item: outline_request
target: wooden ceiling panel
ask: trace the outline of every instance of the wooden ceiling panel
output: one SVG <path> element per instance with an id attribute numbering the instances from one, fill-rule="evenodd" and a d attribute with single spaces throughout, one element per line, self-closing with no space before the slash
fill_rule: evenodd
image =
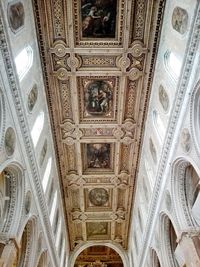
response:
<path id="1" fill-rule="evenodd" d="M 154 68 L 164 5 L 164 1 L 138 0 L 43 0 L 33 0 L 35 11 L 36 25 L 46 87 L 47 99 L 50 113 L 58 166 L 60 174 L 60 183 L 63 190 L 63 201 L 71 248 L 72 249 L 80 242 L 90 240 L 112 241 L 120 243 L 127 250 L 131 213 L 131 207 L 134 203 L 134 191 L 144 125 Z"/>

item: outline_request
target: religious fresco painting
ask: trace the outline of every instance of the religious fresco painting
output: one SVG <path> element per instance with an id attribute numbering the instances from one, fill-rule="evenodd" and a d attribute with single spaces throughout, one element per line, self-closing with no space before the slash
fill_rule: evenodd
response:
<path id="1" fill-rule="evenodd" d="M 92 189 L 89 193 L 89 199 L 91 203 L 95 206 L 103 206 L 107 203 L 109 199 L 109 195 L 107 190 L 103 188 L 96 188 Z"/>
<path id="2" fill-rule="evenodd" d="M 188 23 L 188 14 L 186 10 L 179 7 L 177 7 L 173 10 L 172 19 L 172 25 L 173 29 L 180 33 L 180 34 L 184 34 L 186 32 Z"/>
<path id="3" fill-rule="evenodd" d="M 81 0 L 81 7 L 82 29 L 82 37 L 91 38 L 115 38 L 116 26 L 117 4 L 117 0 Z"/>
<path id="4" fill-rule="evenodd" d="M 87 235 L 89 239 L 95 238 L 98 237 L 98 239 L 102 237 L 103 238 L 105 238 L 108 234 L 108 222 L 89 222 L 85 225 L 87 225 Z"/>
<path id="5" fill-rule="evenodd" d="M 110 160 L 111 145 L 107 143 L 104 143 L 100 144 L 87 144 L 87 164 L 88 168 L 103 169 L 101 168 L 106 169 L 111 167 Z"/>
<path id="6" fill-rule="evenodd" d="M 84 94 L 85 100 L 85 116 L 91 115 L 94 116 L 107 116 L 107 117 L 111 116 L 113 103 L 113 94 L 112 89 L 109 83 L 105 81 L 101 80 L 97 80 L 90 82 L 85 89 L 85 96 Z"/>
<path id="7" fill-rule="evenodd" d="M 24 24 L 25 15 L 24 11 L 24 7 L 22 3 L 21 2 L 17 2 L 17 3 L 9 5 L 8 8 L 8 17 L 9 23 L 11 27 L 11 28 L 14 32 L 20 29 Z"/>

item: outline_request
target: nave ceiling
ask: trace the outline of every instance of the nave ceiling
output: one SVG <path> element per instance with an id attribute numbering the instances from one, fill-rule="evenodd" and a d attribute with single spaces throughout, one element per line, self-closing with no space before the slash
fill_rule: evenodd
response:
<path id="1" fill-rule="evenodd" d="M 82 241 L 115 241 L 127 250 L 131 215 L 131 208 L 133 204 L 135 187 L 145 119 L 147 111 L 155 63 L 164 6 L 164 1 L 136 0 L 79 0 L 33 0 L 37 32 L 43 68 L 47 98 L 50 113 L 61 186 L 63 194 L 63 201 L 69 235 L 71 250 Z"/>

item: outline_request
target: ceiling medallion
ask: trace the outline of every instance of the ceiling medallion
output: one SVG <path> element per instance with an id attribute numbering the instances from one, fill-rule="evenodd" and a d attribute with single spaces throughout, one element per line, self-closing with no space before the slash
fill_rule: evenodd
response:
<path id="1" fill-rule="evenodd" d="M 106 204 L 108 202 L 109 196 L 108 191 L 103 188 L 94 188 L 96 189 L 92 189 L 89 193 L 89 199 L 91 203 L 95 206 L 102 206 Z"/>

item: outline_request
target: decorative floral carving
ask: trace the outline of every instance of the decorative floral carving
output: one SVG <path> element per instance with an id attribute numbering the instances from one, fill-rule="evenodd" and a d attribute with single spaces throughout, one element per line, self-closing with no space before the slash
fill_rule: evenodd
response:
<path id="1" fill-rule="evenodd" d="M 56 73 L 57 78 L 62 81 L 68 80 L 68 76 L 69 76 L 67 69 L 63 68 L 59 68 Z"/>
<path id="2" fill-rule="evenodd" d="M 143 54 L 147 52 L 147 48 L 145 48 L 143 43 L 141 41 L 137 40 L 133 42 L 131 48 L 129 49 L 130 53 L 134 56 L 132 57 L 136 57 L 136 58 L 141 56 Z"/>
<path id="3" fill-rule="evenodd" d="M 63 130 L 63 139 L 62 141 L 68 145 L 72 145 L 76 142 L 80 140 L 83 135 L 83 132 L 75 125 L 70 121 L 65 121 L 64 123 L 60 125 Z"/>
<path id="4" fill-rule="evenodd" d="M 53 48 L 51 48 L 51 52 L 56 54 L 57 56 L 61 58 L 65 56 L 67 53 L 67 49 L 66 45 L 63 41 L 59 40 L 59 42 L 56 42 L 53 46 Z"/>

